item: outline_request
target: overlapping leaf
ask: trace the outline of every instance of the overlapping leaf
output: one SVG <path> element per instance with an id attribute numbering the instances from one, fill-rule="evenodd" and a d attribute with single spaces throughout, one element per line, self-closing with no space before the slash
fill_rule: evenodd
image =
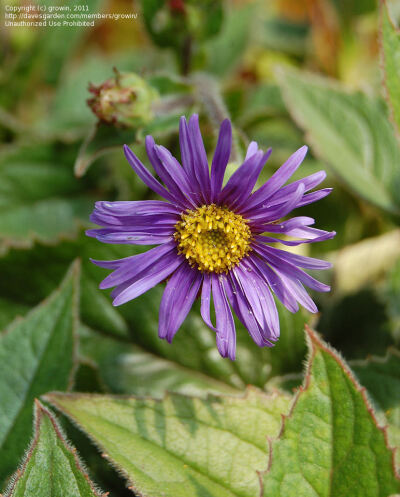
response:
<path id="1" fill-rule="evenodd" d="M 78 394 L 49 394 L 45 398 L 76 422 L 101 449 L 106 457 L 127 477 L 134 490 L 149 497 L 257 497 L 259 484 L 257 471 L 264 468 L 268 449 L 266 435 L 275 436 L 279 430 L 282 414 L 288 410 L 289 397 L 276 394 L 269 396 L 251 388 L 244 397 L 210 397 L 206 399 L 170 394 L 161 400 Z"/>
<path id="2" fill-rule="evenodd" d="M 391 212 L 400 214 L 400 198 L 399 194 L 400 176 L 399 168 L 400 152 L 393 130 L 387 118 L 387 113 L 383 103 L 360 93 L 351 94 L 343 87 L 324 79 L 291 69 L 281 69 L 278 74 L 284 97 L 292 116 L 306 132 L 307 142 L 311 144 L 315 153 L 329 164 L 332 168 L 352 189 L 355 193 L 372 203 Z"/>
<path id="3" fill-rule="evenodd" d="M 65 438 L 53 414 L 36 400 L 35 407 L 34 438 L 22 464 L 15 476 L 6 493 L 6 497 L 36 497 L 40 496 L 53 497 L 105 497 L 109 494 L 104 494 L 96 489 L 86 473 L 77 455 L 75 448 L 71 447 Z"/>
<path id="4" fill-rule="evenodd" d="M 351 372 L 334 350 L 330 349 L 313 331 L 307 330 L 308 338 L 311 349 L 305 385 L 299 392 L 290 414 L 285 421 L 279 440 L 272 445 L 272 455 L 269 469 L 264 477 L 262 495 L 270 497 L 344 497 L 350 495 L 357 497 L 384 497 L 400 492 L 400 480 L 394 469 L 393 458 L 393 451 L 388 448 L 384 430 L 379 426 L 364 392 L 359 386 Z"/>
<path id="5" fill-rule="evenodd" d="M 21 457 L 31 435 L 33 399 L 52 389 L 66 390 L 71 384 L 75 360 L 75 338 L 77 314 L 79 267 L 75 262 L 59 289 L 40 305 L 32 310 L 23 320 L 16 321 L 12 326 L 0 335 L 0 483 L 12 473 Z"/>

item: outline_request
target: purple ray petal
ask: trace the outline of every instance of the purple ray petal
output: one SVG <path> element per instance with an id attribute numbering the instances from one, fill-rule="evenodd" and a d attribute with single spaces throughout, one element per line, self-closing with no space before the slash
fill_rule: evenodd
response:
<path id="1" fill-rule="evenodd" d="M 201 297 L 201 315 L 203 319 L 207 326 L 216 332 L 218 330 L 214 326 L 211 321 L 210 312 L 211 288 L 211 274 L 206 272 L 204 275 Z"/>
<path id="2" fill-rule="evenodd" d="M 163 294 L 160 306 L 159 317 L 159 338 L 166 338 L 168 342 L 171 342 L 190 310 L 198 293 L 203 277 L 202 273 L 197 270 L 190 267 L 187 263 L 183 263 L 173 274 L 169 280 Z"/>
<path id="3" fill-rule="evenodd" d="M 304 288 L 300 281 L 288 277 L 280 271 L 274 269 L 279 275 L 287 291 L 291 293 L 294 298 L 306 309 L 312 313 L 317 313 L 318 310 L 315 304 Z"/>
<path id="4" fill-rule="evenodd" d="M 274 222 L 270 223 L 268 222 L 262 225 L 264 232 L 273 233 L 286 234 L 295 228 L 311 225 L 315 223 L 315 219 L 305 216 L 297 216 L 299 217 L 294 217 L 286 221 Z"/>
<path id="5" fill-rule="evenodd" d="M 304 184 L 300 183 L 296 190 L 286 203 L 275 207 L 270 209 L 269 208 L 257 211 L 257 214 L 253 215 L 250 220 L 250 224 L 253 226 L 270 222 L 281 219 L 291 212 L 295 208 L 302 197 L 304 193 Z"/>
<path id="6" fill-rule="evenodd" d="M 186 260 L 181 256 L 179 256 L 175 253 L 171 253 L 156 262 L 150 267 L 140 273 L 131 280 L 117 287 L 111 294 L 114 298 L 113 305 L 118 306 L 136 298 L 165 279 L 179 267 Z"/>
<path id="7" fill-rule="evenodd" d="M 258 146 L 257 142 L 253 141 L 248 145 L 247 152 L 246 151 L 245 161 L 248 159 L 258 151 Z"/>
<path id="8" fill-rule="evenodd" d="M 226 291 L 229 300 L 236 314 L 243 325 L 247 330 L 257 346 L 262 347 L 270 345 L 264 339 L 261 332 L 261 328 L 255 317 L 247 300 L 243 295 L 243 294 L 236 279 L 235 279 L 231 273 L 229 278 L 227 278 Z"/>
<path id="9" fill-rule="evenodd" d="M 244 281 L 244 287 L 247 296 L 247 293 L 249 286 L 254 286 L 261 305 L 261 307 L 263 314 L 263 325 L 267 340 L 278 340 L 280 332 L 279 321 L 279 317 L 275 302 L 271 293 L 267 285 L 264 284 L 256 266 L 253 265 L 251 259 L 246 258 L 242 260 L 242 265 L 247 271 Z"/>
<path id="10" fill-rule="evenodd" d="M 190 118 L 188 126 L 191 146 L 191 148 L 194 160 L 195 174 L 205 201 L 207 204 L 210 200 L 211 192 L 211 187 L 207 155 L 204 146 L 199 126 L 199 122 L 198 115 L 194 114 Z"/>
<path id="11" fill-rule="evenodd" d="M 186 204 L 179 203 L 177 200 L 165 187 L 158 182 L 141 162 L 127 145 L 124 145 L 124 152 L 127 159 L 129 163 L 136 173 L 144 183 L 156 193 L 175 204 L 177 204 L 186 209 Z"/>
<path id="12" fill-rule="evenodd" d="M 180 119 L 179 136 L 182 166 L 192 181 L 196 179 L 195 174 L 195 169 L 193 155 L 191 148 L 189 129 L 186 120 L 186 119 L 183 115 Z"/>
<path id="13" fill-rule="evenodd" d="M 216 202 L 222 188 L 223 180 L 226 168 L 229 161 L 231 151 L 232 139 L 232 128 L 229 120 L 225 119 L 221 125 L 216 149 L 213 157 L 211 169 L 211 202 Z"/>
<path id="14" fill-rule="evenodd" d="M 194 154 L 192 148 L 191 140 L 188 125 L 184 116 L 183 115 L 180 119 L 179 136 L 182 165 L 188 176 L 190 180 L 191 188 L 194 197 L 201 203 L 204 199 L 201 186 L 197 178 L 196 170 L 195 165 Z"/>
<path id="15" fill-rule="evenodd" d="M 144 233 L 136 232 L 132 233 L 128 232 L 123 232 L 119 233 L 114 231 L 110 233 L 108 229 L 100 230 L 86 230 L 86 235 L 96 237 L 101 243 L 122 244 L 145 245 L 158 245 L 172 241 L 173 239 L 172 235 L 165 235 Z"/>
<path id="16" fill-rule="evenodd" d="M 244 290 L 240 283 L 233 273 L 230 273 L 230 277 L 228 281 L 230 286 L 230 291 L 227 291 L 228 296 L 233 308 L 239 319 L 248 331 L 253 340 L 258 346 L 263 347 L 267 346 L 272 347 L 273 345 L 270 333 L 268 327 L 261 325 L 256 318 L 252 307 L 248 300 Z"/>
<path id="17" fill-rule="evenodd" d="M 286 264 L 288 262 L 297 266 L 307 269 L 321 270 L 328 269 L 332 267 L 332 263 L 322 260 L 296 254 L 269 246 L 261 245 L 260 248 L 263 254 L 267 257 L 267 254 L 271 254 L 279 258 L 282 264 Z"/>
<path id="18" fill-rule="evenodd" d="M 320 282 L 300 269 L 291 262 L 287 261 L 283 264 L 281 258 L 268 250 L 269 247 L 257 243 L 253 243 L 253 248 L 260 256 L 265 258 L 268 263 L 276 270 L 277 268 L 282 273 L 293 279 L 297 279 L 312 289 L 321 292 L 326 292 L 330 290 L 330 287 Z"/>
<path id="19" fill-rule="evenodd" d="M 185 206 L 195 206 L 189 195 L 190 190 L 188 178 L 185 171 L 175 159 L 173 161 L 170 152 L 166 153 L 166 149 L 157 146 L 154 141 L 153 137 L 148 135 L 145 140 L 146 151 L 150 161 L 156 173 L 166 186 L 171 194 Z"/>
<path id="20" fill-rule="evenodd" d="M 178 215 L 182 213 L 182 209 L 176 206 L 166 202 L 157 200 L 147 200 L 143 201 L 115 201 L 111 202 L 105 201 L 99 201 L 95 203 L 95 209 L 108 214 L 121 217 L 139 215 L 145 216 L 149 215 L 170 214 L 176 214 Z"/>
<path id="21" fill-rule="evenodd" d="M 286 246 L 293 246 L 291 247 L 297 246 L 303 244 L 313 243 L 318 242 L 325 241 L 332 238 L 336 235 L 336 232 L 326 232 L 327 234 L 319 237 L 307 239 L 295 240 L 292 241 L 279 239 L 263 235 L 257 235 L 253 238 L 263 243 L 278 243 L 282 244 Z"/>
<path id="22" fill-rule="evenodd" d="M 256 256 L 252 254 L 250 256 L 252 262 L 258 269 L 259 273 L 263 278 L 277 297 L 282 303 L 289 311 L 294 313 L 298 311 L 299 307 L 296 298 L 288 291 L 279 275 L 278 275 L 267 265 L 265 261 Z"/>
<path id="23" fill-rule="evenodd" d="M 105 289 L 120 285 L 131 279 L 136 277 L 143 271 L 144 271 L 151 266 L 161 258 L 166 256 L 172 252 L 176 253 L 176 246 L 175 242 L 171 242 L 153 248 L 143 253 L 122 259 L 118 261 L 118 266 L 113 266 L 116 270 L 105 278 L 99 285 L 99 289 Z M 100 261 L 94 261 L 96 264 Z"/>
<path id="24" fill-rule="evenodd" d="M 255 210 L 257 209 L 274 206 L 286 201 L 288 197 L 292 195 L 296 190 L 300 183 L 303 183 L 305 188 L 305 192 L 309 191 L 319 185 L 326 177 L 326 172 L 322 170 L 318 172 L 293 182 L 288 185 L 281 188 L 274 194 L 270 197 L 263 203 L 254 208 Z"/>
<path id="25" fill-rule="evenodd" d="M 307 205 L 308 205 L 322 199 L 329 195 L 332 191 L 334 189 L 330 188 L 326 188 L 311 193 L 303 196 L 303 197 L 300 201 L 296 207 L 301 207 Z"/>
<path id="26" fill-rule="evenodd" d="M 90 216 L 91 222 L 100 226 L 112 229 L 114 228 L 118 230 L 122 229 L 135 231 L 138 227 L 157 227 L 173 229 L 180 219 L 180 217 L 175 214 L 160 214 L 144 216 L 143 215 L 125 216 L 112 216 L 108 214 L 105 214 L 101 211 L 96 209 Z"/>
<path id="27" fill-rule="evenodd" d="M 217 329 L 216 338 L 218 349 L 222 357 L 228 357 L 232 360 L 235 360 L 236 344 L 236 335 L 235 326 L 231 310 L 227 298 L 223 282 L 226 277 L 212 273 L 212 292 L 215 309 Z"/>
<path id="28" fill-rule="evenodd" d="M 292 155 L 271 177 L 268 181 L 255 192 L 251 196 L 246 206 L 246 209 L 243 214 L 264 202 L 280 189 L 293 174 L 302 162 L 307 152 L 308 148 L 304 145 Z"/>
<path id="29" fill-rule="evenodd" d="M 260 150 L 259 150 L 243 163 L 233 174 L 223 189 L 218 199 L 218 203 L 226 203 L 231 206 L 240 204 L 243 199 L 247 199 L 251 192 L 264 165 L 270 154 L 270 150 L 265 154 Z"/>

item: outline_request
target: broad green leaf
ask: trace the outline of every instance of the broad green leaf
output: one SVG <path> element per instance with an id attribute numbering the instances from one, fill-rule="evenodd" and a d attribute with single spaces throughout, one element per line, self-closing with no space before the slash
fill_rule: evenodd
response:
<path id="1" fill-rule="evenodd" d="M 365 361 L 358 361 L 351 364 L 352 369 L 360 382 L 367 390 L 371 398 L 378 413 L 383 415 L 383 419 L 389 423 L 388 430 L 389 441 L 394 446 L 400 446 L 400 354 L 395 348 L 390 348 L 385 358 L 381 358 L 373 356 Z M 400 456 L 397 450 L 397 458 Z"/>
<path id="2" fill-rule="evenodd" d="M 315 154 L 327 163 L 351 188 L 355 193 L 376 205 L 396 214 L 400 214 L 400 168 L 400 151 L 392 128 L 387 118 L 386 111 L 382 103 L 359 93 L 350 94 L 343 87 L 328 80 L 295 70 L 281 68 L 277 75 L 289 110 L 296 121 L 306 132 L 306 140 L 312 147 Z"/>
<path id="3" fill-rule="evenodd" d="M 43 406 L 40 402 L 36 400 L 34 414 L 34 437 L 22 464 L 15 476 L 6 493 L 6 497 L 90 497 L 106 497 L 108 493 L 99 492 L 91 481 L 85 471 L 76 453 L 76 449 L 69 444 L 64 435 L 53 414 Z"/>
<path id="4" fill-rule="evenodd" d="M 62 156 L 57 161 L 54 157 L 54 152 L 50 147 L 36 146 L 13 149 L 0 155 L 0 254 L 5 252 L 11 247 L 31 247 L 34 240 L 39 240 L 49 243 L 54 243 L 62 237 L 75 237 L 79 231 L 79 224 L 86 223 L 93 202 L 81 194 L 81 186 L 73 176 L 71 168 L 66 164 Z"/>
<path id="5" fill-rule="evenodd" d="M 400 32 L 391 19 L 389 9 L 387 3 L 383 0 L 381 4 L 381 54 L 383 63 L 384 75 L 384 82 L 387 92 L 387 99 L 392 112 L 393 117 L 400 131 Z"/>
<path id="6" fill-rule="evenodd" d="M 35 308 L 23 319 L 18 320 L 0 335 L 0 483 L 12 472 L 22 455 L 31 434 L 32 409 L 33 399 L 52 389 L 65 390 L 71 385 L 75 362 L 75 338 L 77 314 L 79 265 L 74 263 L 60 288 L 41 304 Z"/>
<path id="7" fill-rule="evenodd" d="M 256 471 L 263 469 L 268 451 L 267 436 L 277 436 L 281 422 L 281 414 L 287 412 L 290 398 L 282 394 L 266 395 L 251 387 L 244 397 L 217 397 L 211 396 L 206 399 L 170 394 L 161 400 L 77 394 L 71 395 L 54 393 L 46 395 L 45 399 L 62 411 L 86 433 L 101 449 L 106 457 L 126 476 L 134 490 L 149 497 L 248 497 L 257 497 L 259 493 L 259 483 Z"/>
<path id="8" fill-rule="evenodd" d="M 394 452 L 387 447 L 384 429 L 378 426 L 376 418 L 364 392 L 358 384 L 350 370 L 337 353 L 321 340 L 313 331 L 307 329 L 310 353 L 305 384 L 300 390 L 289 415 L 285 420 L 280 437 L 272 446 L 269 468 L 263 479 L 263 496 L 268 497 L 326 497 L 330 496 L 341 497 L 385 497 L 400 491 L 400 481 L 394 470 Z"/>

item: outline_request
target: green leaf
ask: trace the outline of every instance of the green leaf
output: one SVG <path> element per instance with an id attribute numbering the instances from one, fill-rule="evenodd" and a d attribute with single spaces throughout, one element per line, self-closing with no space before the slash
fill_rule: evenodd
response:
<path id="1" fill-rule="evenodd" d="M 381 55 L 383 63 L 384 75 L 384 82 L 387 92 L 387 98 L 392 114 L 393 118 L 397 125 L 399 132 L 400 130 L 400 43 L 400 32 L 391 19 L 389 9 L 385 0 L 381 1 L 381 24 L 380 28 L 381 46 Z"/>
<path id="2" fill-rule="evenodd" d="M 206 399 L 170 394 L 161 400 L 91 395 L 68 395 L 55 393 L 46 395 L 46 399 L 81 427 L 113 463 L 127 478 L 135 491 L 148 497 L 233 497 L 257 497 L 259 485 L 257 470 L 263 469 L 268 448 L 266 437 L 277 435 L 281 422 L 281 413 L 287 412 L 290 397 L 276 394 L 269 396 L 251 387 L 244 397 L 217 397 L 211 396 Z"/>
<path id="3" fill-rule="evenodd" d="M 380 207 L 396 214 L 400 214 L 400 176 L 399 172 L 400 154 L 393 130 L 387 118 L 385 109 L 381 102 L 360 93 L 349 94 L 343 87 L 328 80 L 295 70 L 281 68 L 277 75 L 283 92 L 284 99 L 293 117 L 306 132 L 306 141 L 310 143 L 315 154 L 330 165 L 335 172 L 348 184 L 357 195 Z"/>
<path id="4" fill-rule="evenodd" d="M 328 346 L 311 330 L 307 329 L 310 351 L 306 380 L 293 405 L 290 414 L 285 420 L 280 437 L 272 446 L 269 468 L 263 479 L 263 495 L 270 497 L 326 497 L 330 496 L 343 497 L 350 495 L 354 497 L 384 497 L 400 491 L 400 481 L 394 470 L 393 458 L 395 453 L 386 446 L 385 431 L 377 423 L 374 413 L 368 402 L 365 392 L 358 384 L 349 368 L 332 348 Z"/>
<path id="5" fill-rule="evenodd" d="M 21 466 L 15 476 L 6 493 L 6 497 L 62 497 L 66 496 L 81 497 L 106 497 L 106 495 L 96 489 L 86 473 L 76 453 L 76 449 L 70 446 L 65 437 L 53 414 L 43 406 L 40 402 L 36 400 L 34 414 L 34 427 L 35 431 L 33 440 Z"/>
<path id="6" fill-rule="evenodd" d="M 84 197 L 80 191 L 81 186 L 73 176 L 71 169 L 64 161 L 62 157 L 56 161 L 51 147 L 37 146 L 12 149 L 0 156 L 0 254 L 5 252 L 11 247 L 31 247 L 35 239 L 50 243 L 54 243 L 62 237 L 75 237 L 79 231 L 79 224 L 86 223 L 93 202 Z"/>
<path id="7" fill-rule="evenodd" d="M 34 398 L 52 389 L 65 390 L 71 385 L 75 364 L 75 334 L 77 322 L 77 313 L 79 265 L 74 263 L 60 288 L 45 301 L 34 309 L 22 320 L 18 320 L 0 335 L 0 473 L 0 483 L 12 472 L 22 455 L 31 434 L 32 406 Z"/>
<path id="8" fill-rule="evenodd" d="M 359 361 L 351 363 L 351 367 L 361 384 L 366 387 L 375 407 L 377 411 L 378 415 L 382 415 L 382 420 L 389 423 L 388 430 L 389 442 L 394 446 L 400 446 L 400 352 L 393 348 L 390 348 L 386 356 L 382 358 L 373 356 L 364 361 Z M 400 457 L 397 450 L 397 458 Z M 400 464 L 400 459 L 397 463 Z"/>

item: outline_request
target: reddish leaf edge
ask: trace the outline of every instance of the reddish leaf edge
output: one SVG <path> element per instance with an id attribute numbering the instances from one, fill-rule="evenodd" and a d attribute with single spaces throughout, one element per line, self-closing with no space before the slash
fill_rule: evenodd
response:
<path id="1" fill-rule="evenodd" d="M 81 263 L 80 258 L 76 258 L 70 265 L 66 273 L 61 282 L 58 286 L 49 296 L 44 299 L 37 305 L 30 309 L 24 317 L 17 316 L 8 324 L 4 330 L 0 330 L 0 337 L 13 332 L 13 331 L 20 323 L 30 319 L 30 316 L 35 313 L 39 309 L 46 306 L 58 297 L 68 280 L 72 278 L 72 325 L 73 347 L 73 364 L 68 381 L 67 391 L 71 391 L 74 385 L 75 374 L 79 365 L 79 356 L 78 352 L 79 348 L 79 338 L 78 331 L 80 323 L 79 315 L 80 291 Z"/>
<path id="2" fill-rule="evenodd" d="M 224 398 L 246 400 L 252 395 L 259 395 L 265 398 L 272 399 L 281 396 L 290 398 L 291 395 L 278 389 L 273 389 L 272 391 L 266 392 L 252 385 L 247 385 L 245 390 L 237 395 L 227 394 L 223 393 L 219 394 L 210 393 L 205 397 L 195 396 L 179 393 L 166 391 L 163 397 L 159 399 L 149 396 L 142 396 L 114 394 L 96 394 L 78 393 L 50 392 L 42 396 L 41 398 L 59 411 L 69 419 L 73 425 L 86 435 L 93 444 L 99 451 L 101 455 L 127 483 L 127 488 L 133 492 L 139 497 L 149 497 L 142 489 L 138 489 L 135 484 L 126 472 L 118 466 L 104 450 L 104 449 L 82 426 L 65 407 L 61 406 L 57 401 L 58 397 L 88 398 L 101 397 L 106 397 L 116 399 L 152 400 L 158 403 L 161 403 L 170 397 L 197 398 L 210 401 Z M 267 437 L 268 447 L 270 451 L 270 443 Z"/>
<path id="3" fill-rule="evenodd" d="M 311 379 L 311 373 L 315 356 L 320 349 L 330 355 L 338 364 L 352 383 L 356 389 L 361 395 L 365 405 L 375 425 L 383 434 L 386 447 L 391 453 L 393 475 L 400 481 L 400 475 L 397 470 L 396 465 L 395 458 L 398 448 L 390 446 L 388 434 L 388 425 L 384 426 L 380 425 L 368 396 L 367 389 L 360 384 L 352 371 L 338 351 L 325 342 L 323 340 L 317 332 L 312 329 L 306 324 L 305 329 L 306 340 L 309 350 L 306 364 L 306 368 L 304 382 L 298 389 L 291 406 L 288 414 L 282 414 L 282 423 L 279 435 L 274 439 L 270 437 L 267 438 L 269 447 L 267 467 L 265 471 L 257 471 L 260 484 L 260 497 L 263 497 L 263 490 L 264 484 L 263 479 L 270 471 L 273 460 L 273 443 L 279 441 L 285 432 L 286 424 L 286 420 L 292 416 L 301 395 L 309 388 Z"/>
<path id="4" fill-rule="evenodd" d="M 38 399 L 35 399 L 34 404 L 34 420 L 33 425 L 34 431 L 34 435 L 30 445 L 25 454 L 19 467 L 11 478 L 11 480 L 4 497 L 12 497 L 12 494 L 18 482 L 23 475 L 35 449 L 39 441 L 41 420 L 44 416 L 48 417 L 57 436 L 65 447 L 73 456 L 77 470 L 82 473 L 96 497 L 107 497 L 110 492 L 104 492 L 92 482 L 83 463 L 79 457 L 76 448 L 70 444 L 52 412 L 45 407 Z"/>

